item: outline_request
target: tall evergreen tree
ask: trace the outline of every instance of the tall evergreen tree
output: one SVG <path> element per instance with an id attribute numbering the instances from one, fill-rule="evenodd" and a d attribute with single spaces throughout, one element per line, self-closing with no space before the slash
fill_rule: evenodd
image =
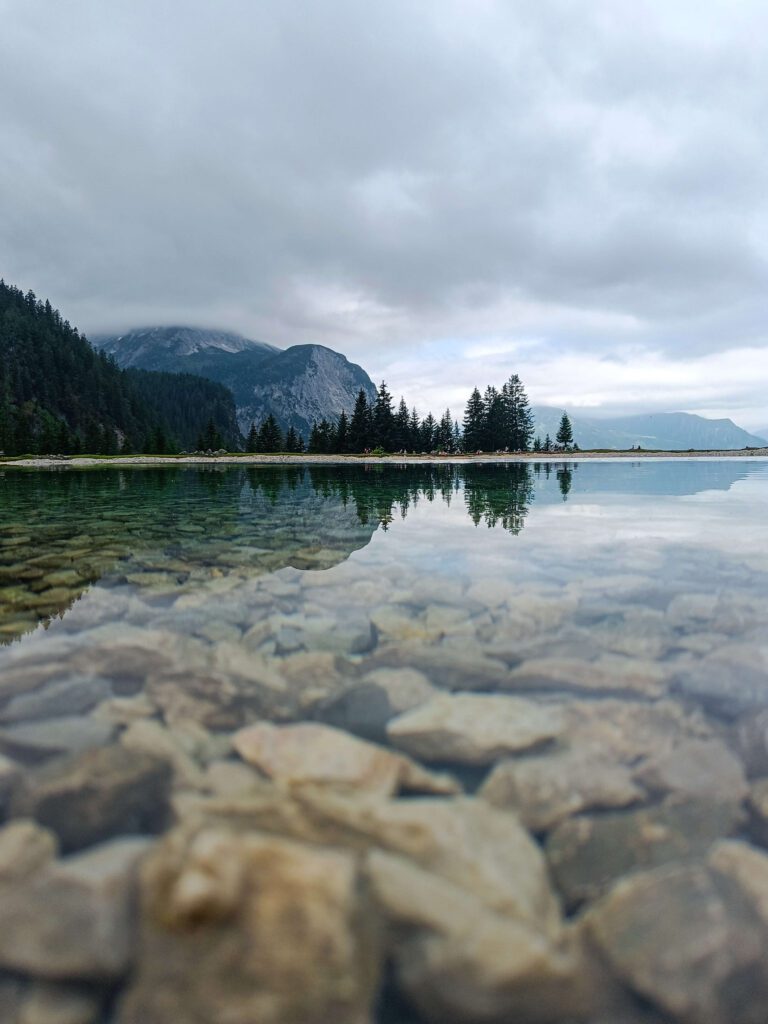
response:
<path id="1" fill-rule="evenodd" d="M 343 454 L 349 452 L 349 422 L 345 411 L 343 409 L 339 416 L 334 433 L 332 447 L 335 452 Z"/>
<path id="2" fill-rule="evenodd" d="M 508 448 L 513 451 L 526 451 L 530 449 L 534 431 L 533 417 L 527 395 L 518 374 L 512 374 L 502 389 L 502 396 L 504 427 L 504 447 Z"/>
<path id="3" fill-rule="evenodd" d="M 461 430 L 458 421 L 454 419 L 453 428 L 453 443 L 452 452 L 461 452 L 463 440 Z"/>
<path id="4" fill-rule="evenodd" d="M 408 440 L 407 449 L 417 451 L 421 446 L 421 425 L 419 416 L 415 406 L 411 411 L 409 419 Z"/>
<path id="5" fill-rule="evenodd" d="M 290 426 L 286 433 L 284 445 L 285 451 L 289 453 L 296 453 L 302 450 L 299 446 L 299 436 L 293 426 Z"/>
<path id="6" fill-rule="evenodd" d="M 504 406 L 501 395 L 495 387 L 488 386 L 483 398 L 484 424 L 481 434 L 481 443 L 479 447 L 484 450 L 493 451 L 505 447 L 505 423 Z"/>
<path id="7" fill-rule="evenodd" d="M 442 451 L 451 452 L 454 450 L 453 441 L 453 422 L 450 409 L 446 409 L 437 427 L 435 440 L 437 448 Z"/>
<path id="8" fill-rule="evenodd" d="M 371 412 L 365 390 L 361 388 L 358 394 L 350 423 L 349 434 L 349 445 L 350 451 L 360 453 L 371 446 L 372 434 Z M 311 436 L 310 438 L 310 451 L 311 449 Z"/>
<path id="9" fill-rule="evenodd" d="M 421 437 L 421 449 L 428 452 L 435 449 L 437 430 L 438 424 L 430 411 L 421 423 L 420 431 Z"/>
<path id="10" fill-rule="evenodd" d="M 257 443 L 257 451 L 261 453 L 273 453 L 280 452 L 283 447 L 283 438 L 282 433 L 273 414 L 271 412 L 264 420 L 259 429 Z"/>
<path id="11" fill-rule="evenodd" d="M 556 442 L 566 448 L 570 447 L 573 442 L 573 432 L 570 420 L 565 411 L 563 413 L 556 437 Z"/>
<path id="12" fill-rule="evenodd" d="M 485 432 L 485 409 L 482 397 L 478 388 L 474 388 L 466 407 L 463 424 L 463 443 L 465 451 L 470 452 L 481 450 Z"/>
<path id="13" fill-rule="evenodd" d="M 392 397 L 383 380 L 379 386 L 373 409 L 372 422 L 374 446 L 380 447 L 387 451 L 393 451 L 395 436 L 395 420 Z"/>
<path id="14" fill-rule="evenodd" d="M 394 420 L 393 446 L 395 450 L 410 450 L 413 446 L 411 442 L 411 434 L 410 413 L 403 397 L 401 397 Z"/>
<path id="15" fill-rule="evenodd" d="M 258 431 L 255 422 L 252 422 L 246 440 L 246 451 L 250 453 L 255 453 L 258 449 Z"/>

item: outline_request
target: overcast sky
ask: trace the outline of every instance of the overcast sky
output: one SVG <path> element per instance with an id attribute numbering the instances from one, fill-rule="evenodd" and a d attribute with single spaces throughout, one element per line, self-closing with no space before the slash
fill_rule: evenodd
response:
<path id="1" fill-rule="evenodd" d="M 0 276 L 51 300 L 86 333 L 166 322 L 227 327 L 280 346 L 315 341 L 341 350 L 422 409 L 461 411 L 469 386 L 499 383 L 516 370 L 536 402 L 609 411 L 682 410 L 730 416 L 749 428 L 768 427 L 768 6 L 761 0 L 385 0 L 0 0 Z"/>

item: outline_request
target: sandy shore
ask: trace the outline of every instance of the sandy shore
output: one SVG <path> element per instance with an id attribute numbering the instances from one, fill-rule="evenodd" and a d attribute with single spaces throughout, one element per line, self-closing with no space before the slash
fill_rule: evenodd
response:
<path id="1" fill-rule="evenodd" d="M 64 466 L 75 468 L 107 466 L 113 467 L 227 464 L 237 465 L 298 464 L 330 464 L 363 463 L 367 464 L 476 463 L 500 463 L 512 461 L 556 462 L 589 460 L 697 458 L 768 458 L 768 448 L 732 450 L 682 451 L 583 451 L 565 454 L 553 453 L 529 453 L 436 456 L 428 455 L 389 456 L 383 457 L 356 455 L 322 455 L 256 454 L 250 455 L 230 454 L 222 456 L 154 456 L 96 457 L 0 459 L 0 467 L 45 468 Z"/>

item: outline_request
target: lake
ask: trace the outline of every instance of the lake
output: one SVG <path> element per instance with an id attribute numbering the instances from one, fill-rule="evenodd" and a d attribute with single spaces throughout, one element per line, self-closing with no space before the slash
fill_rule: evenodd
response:
<path id="1" fill-rule="evenodd" d="M 484 1024 L 587 1021 L 591 1024 L 763 1023 L 768 986 L 768 549 L 768 460 L 679 458 L 600 461 L 170 467 L 160 469 L 0 470 L 0 807 L 0 1012 L 32 998 L 83 1024 Z"/>

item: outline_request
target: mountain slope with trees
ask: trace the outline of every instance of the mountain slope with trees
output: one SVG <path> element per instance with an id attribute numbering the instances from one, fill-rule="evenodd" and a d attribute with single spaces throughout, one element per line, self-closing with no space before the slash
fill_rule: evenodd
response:
<path id="1" fill-rule="evenodd" d="M 106 454 L 143 451 L 169 451 L 178 446 L 193 447 L 202 429 L 213 419 L 222 440 L 236 447 L 240 440 L 234 419 L 234 404 L 227 390 L 198 379 L 122 371 L 110 356 L 97 350 L 49 304 L 0 280 L 0 450 L 8 454 L 76 454 L 82 452 Z"/>

